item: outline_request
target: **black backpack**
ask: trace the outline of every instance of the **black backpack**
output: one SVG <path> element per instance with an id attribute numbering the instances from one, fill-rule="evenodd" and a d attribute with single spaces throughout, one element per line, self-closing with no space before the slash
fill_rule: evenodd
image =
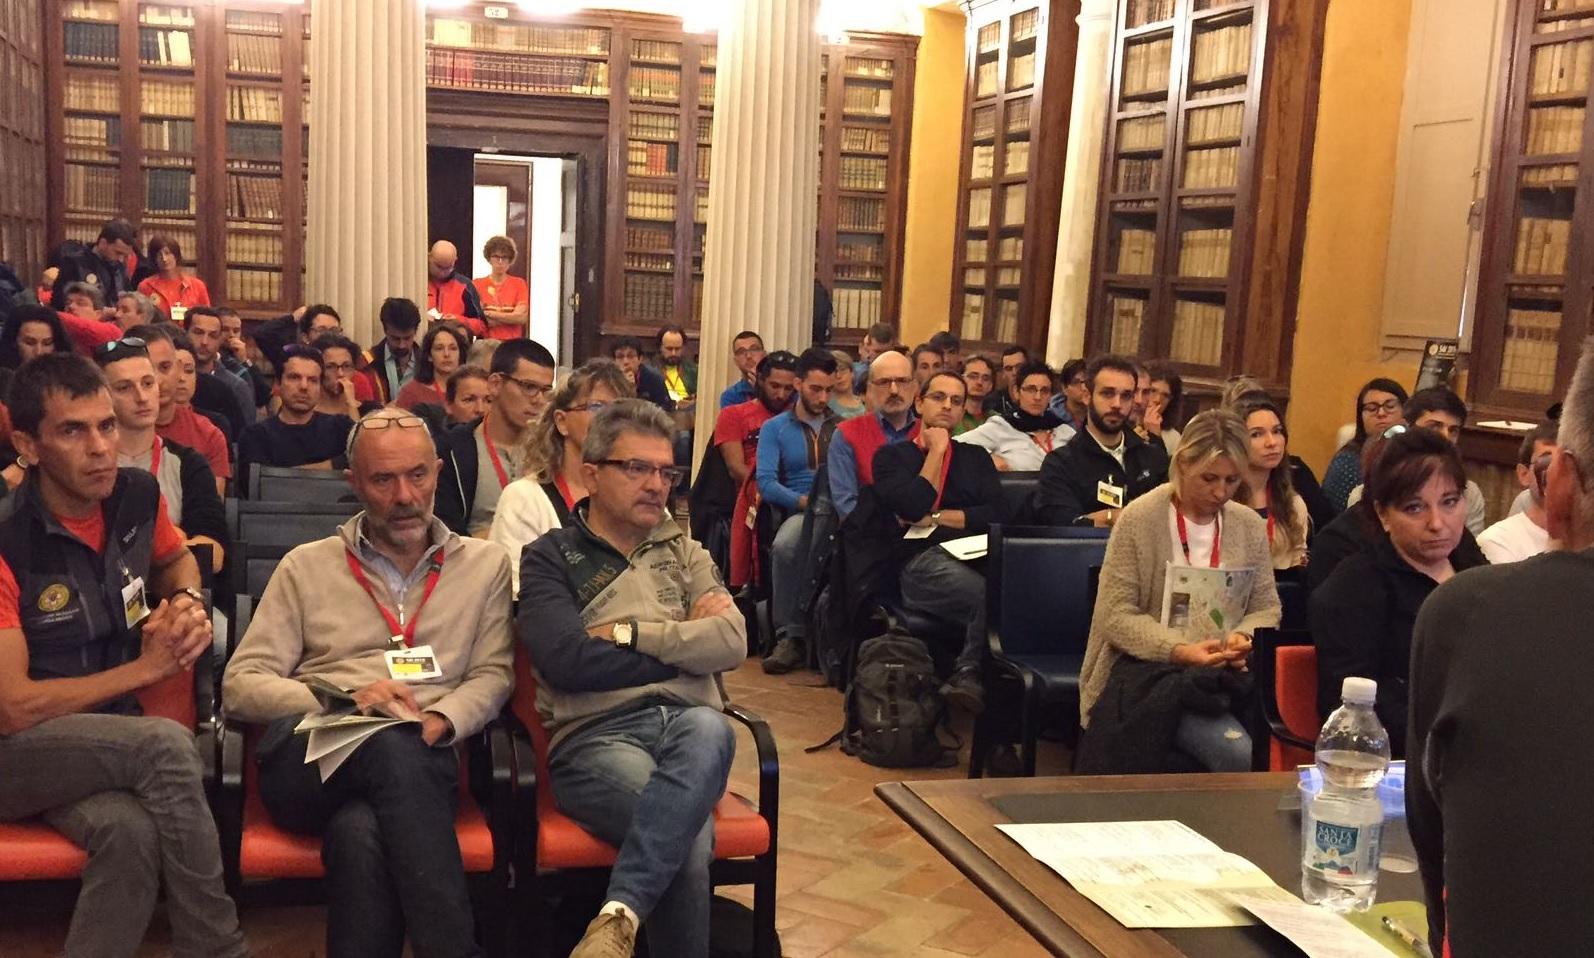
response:
<path id="1" fill-rule="evenodd" d="M 846 694 L 844 729 L 838 734 L 843 751 L 871 765 L 892 768 L 925 767 L 950 767 L 956 764 L 956 748 L 943 744 L 937 732 L 947 718 L 931 653 L 925 644 L 892 622 L 886 632 L 860 643 Z"/>

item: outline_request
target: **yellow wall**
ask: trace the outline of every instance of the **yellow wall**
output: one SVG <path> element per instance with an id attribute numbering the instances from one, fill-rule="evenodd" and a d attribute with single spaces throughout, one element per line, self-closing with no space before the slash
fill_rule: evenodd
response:
<path id="1" fill-rule="evenodd" d="M 1386 360 L 1380 347 L 1385 260 L 1390 228 L 1410 10 L 1406 0 L 1336 0 L 1329 7 L 1293 359 L 1289 421 L 1292 450 L 1321 473 L 1334 451 L 1335 434 L 1351 418 L 1356 392 L 1371 377 L 1388 376 L 1408 385 L 1415 379 L 1417 359 Z"/>
<path id="2" fill-rule="evenodd" d="M 955 10 L 925 9 L 924 32 L 917 55 L 909 164 L 905 249 L 900 337 L 907 344 L 917 344 L 948 325 L 956 228 L 959 149 L 963 116 L 965 16 Z"/>

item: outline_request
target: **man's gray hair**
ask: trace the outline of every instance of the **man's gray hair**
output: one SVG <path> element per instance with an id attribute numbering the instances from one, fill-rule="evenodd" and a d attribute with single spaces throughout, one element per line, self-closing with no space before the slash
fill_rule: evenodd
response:
<path id="1" fill-rule="evenodd" d="M 102 309 L 105 305 L 104 294 L 98 285 L 79 281 L 70 283 L 64 289 L 64 296 L 83 295 L 89 297 L 95 309 Z"/>
<path id="2" fill-rule="evenodd" d="M 672 418 L 651 401 L 627 398 L 610 403 L 593 418 L 582 448 L 584 462 L 597 462 L 610 458 L 615 444 L 623 433 L 631 433 L 660 438 L 673 443 L 676 431 Z"/>
<path id="3" fill-rule="evenodd" d="M 1582 475 L 1585 493 L 1590 482 L 1594 480 L 1594 336 L 1584 340 L 1576 368 L 1563 403 L 1557 434 L 1557 441 L 1561 448 L 1573 456 Z M 1578 498 L 1578 524 L 1586 528 L 1594 523 L 1594 496 L 1584 494 Z"/>
<path id="4" fill-rule="evenodd" d="M 411 425 L 406 427 L 395 425 L 377 428 L 398 429 L 406 431 L 417 429 L 432 443 L 435 452 L 435 441 L 424 418 L 411 411 L 395 406 L 386 406 L 372 411 L 361 418 L 350 431 L 346 439 L 345 458 L 352 470 L 354 463 L 354 457 L 357 441 L 361 434 L 368 431 L 366 425 L 375 420 L 386 420 L 415 419 L 421 421 L 419 426 Z"/>
<path id="5" fill-rule="evenodd" d="M 117 298 L 118 303 L 124 299 L 132 299 L 139 311 L 141 323 L 153 323 L 157 321 L 157 313 L 153 300 L 145 294 L 132 290 L 128 290 L 120 294 Z"/>

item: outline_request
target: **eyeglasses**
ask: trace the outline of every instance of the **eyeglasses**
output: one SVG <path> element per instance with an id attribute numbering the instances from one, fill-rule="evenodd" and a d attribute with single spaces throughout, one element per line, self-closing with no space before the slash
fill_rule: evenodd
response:
<path id="1" fill-rule="evenodd" d="M 422 418 L 414 415 L 392 416 L 373 416 L 357 421 L 346 440 L 346 456 L 351 458 L 357 436 L 363 431 L 379 431 L 391 428 L 426 428 L 426 423 Z"/>
<path id="2" fill-rule="evenodd" d="M 935 404 L 946 404 L 955 405 L 962 404 L 965 400 L 965 396 L 958 394 L 951 394 L 940 391 L 926 393 L 923 398 L 927 402 Z"/>
<path id="3" fill-rule="evenodd" d="M 641 482 L 656 474 L 668 485 L 673 487 L 684 474 L 684 470 L 673 465 L 657 466 L 644 460 L 634 459 L 619 460 L 615 459 L 596 460 L 593 465 L 604 465 L 616 467 L 632 482 Z"/>
<path id="4" fill-rule="evenodd" d="M 1392 413 L 1397 411 L 1402 407 L 1398 399 L 1391 399 L 1381 402 L 1371 402 L 1363 403 L 1360 408 L 1362 414 L 1371 416 L 1381 413 Z"/>
<path id="5" fill-rule="evenodd" d="M 767 351 L 762 347 L 741 347 L 734 350 L 734 355 L 738 357 L 744 357 L 752 355 L 764 356 Z"/>
<path id="6" fill-rule="evenodd" d="M 529 380 L 521 379 L 504 374 L 497 374 L 502 376 L 505 381 L 511 382 L 530 395 L 535 396 L 545 396 L 551 393 L 554 387 L 552 383 L 545 385 Z"/>
<path id="7" fill-rule="evenodd" d="M 1048 386 L 1036 384 L 1021 386 L 1019 390 L 1022 394 L 1036 396 L 1050 394 L 1051 390 Z"/>
<path id="8" fill-rule="evenodd" d="M 103 343 L 95 347 L 93 353 L 94 357 L 103 357 L 111 355 L 119 350 L 127 350 L 143 352 L 147 354 L 147 344 L 144 339 L 137 337 L 124 337 L 124 338 Z"/>
<path id="9" fill-rule="evenodd" d="M 354 371 L 356 367 L 354 363 L 350 362 L 348 363 L 328 363 L 324 364 L 324 370 L 337 374 Z"/>
<path id="10" fill-rule="evenodd" d="M 899 378 L 889 378 L 875 379 L 871 381 L 872 385 L 878 386 L 894 390 L 897 389 L 906 389 L 916 381 L 910 377 L 901 377 Z"/>
<path id="11" fill-rule="evenodd" d="M 570 407 L 565 411 L 569 413 L 580 412 L 589 412 L 595 415 L 599 413 L 611 404 L 607 402 L 597 401 L 578 404 Z"/>

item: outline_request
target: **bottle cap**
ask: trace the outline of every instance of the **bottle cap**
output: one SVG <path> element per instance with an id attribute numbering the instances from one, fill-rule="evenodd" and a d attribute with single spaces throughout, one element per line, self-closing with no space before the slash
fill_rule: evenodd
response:
<path id="1" fill-rule="evenodd" d="M 1376 699 L 1377 683 L 1374 679 L 1351 676 L 1344 678 L 1342 686 L 1342 700 L 1347 703 L 1352 703 L 1360 705 L 1373 705 Z"/>

